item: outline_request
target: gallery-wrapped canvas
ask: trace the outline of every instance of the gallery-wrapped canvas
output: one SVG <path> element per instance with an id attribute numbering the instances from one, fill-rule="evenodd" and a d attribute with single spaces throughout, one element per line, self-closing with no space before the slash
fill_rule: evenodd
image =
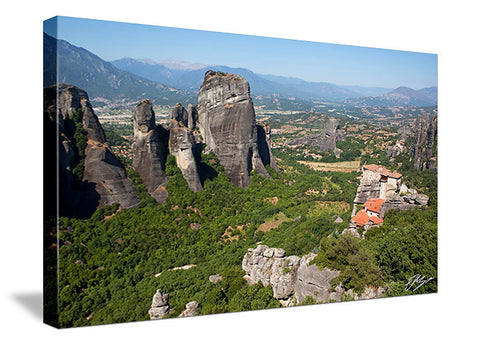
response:
<path id="1" fill-rule="evenodd" d="M 431 54 L 339 45 L 55 16 L 44 23 L 44 321 L 60 328 L 171 318 L 430 293 L 437 293 L 437 55 Z"/>

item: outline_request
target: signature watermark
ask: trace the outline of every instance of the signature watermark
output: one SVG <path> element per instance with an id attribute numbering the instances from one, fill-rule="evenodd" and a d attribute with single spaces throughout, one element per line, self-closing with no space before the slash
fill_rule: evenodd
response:
<path id="1" fill-rule="evenodd" d="M 417 274 L 409 278 L 407 283 L 405 287 L 405 291 L 411 290 L 415 285 L 417 286 L 412 290 L 415 291 L 435 278 L 432 278 L 434 277 L 426 278 L 419 274 Z"/>

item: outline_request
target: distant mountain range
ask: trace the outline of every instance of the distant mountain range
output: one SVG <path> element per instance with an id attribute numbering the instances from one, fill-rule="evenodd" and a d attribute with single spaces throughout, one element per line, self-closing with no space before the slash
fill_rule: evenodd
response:
<path id="1" fill-rule="evenodd" d="M 155 102 L 170 105 L 174 105 L 179 102 L 188 103 L 196 103 L 196 93 L 189 91 L 175 89 L 120 69 L 85 49 L 72 45 L 66 41 L 56 39 L 44 33 L 44 86 L 48 86 L 58 82 L 71 84 L 87 91 L 91 100 L 95 102 L 95 98 L 101 98 L 113 101 L 135 101 L 145 98 L 149 98 Z M 55 63 L 58 51 L 58 73 Z"/>
<path id="2" fill-rule="evenodd" d="M 344 103 L 360 106 L 426 106 L 437 105 L 437 87 L 418 90 L 402 87 L 392 90 L 387 88 L 354 86 L 343 86 L 322 82 L 308 82 L 298 78 L 259 74 L 247 69 L 219 65 L 209 66 L 197 63 L 172 60 L 155 61 L 151 59 L 140 59 L 124 58 L 110 62 L 104 60 L 83 48 L 77 47 L 63 40 L 58 40 L 44 33 L 44 85 L 48 86 L 56 82 L 73 84 L 87 91 L 92 101 L 104 99 L 115 102 L 124 101 L 137 101 L 144 98 L 150 98 L 155 104 L 173 105 L 179 102 L 185 104 L 191 103 L 196 104 L 198 91 L 203 81 L 206 70 L 211 70 L 237 74 L 243 77 L 250 83 L 252 96 L 257 106 L 262 103 L 279 109 L 297 110 L 302 109 L 309 110 L 313 102 L 325 102 Z M 55 60 L 58 51 L 58 77 L 56 71 Z"/>
<path id="3" fill-rule="evenodd" d="M 358 98 L 348 100 L 348 103 L 358 106 L 363 106 L 372 107 L 377 106 L 381 107 L 400 106 L 434 106 L 438 104 L 437 95 L 437 87 L 433 87 L 416 90 L 402 86 L 382 95 Z"/>
<path id="4" fill-rule="evenodd" d="M 157 62 L 150 59 L 141 59 L 123 58 L 111 62 L 113 65 L 122 70 L 130 72 L 151 80 L 180 89 L 198 91 L 202 83 L 205 72 L 209 70 L 220 71 L 228 73 L 234 73 L 240 75 L 249 81 L 251 88 L 252 94 L 256 96 L 263 96 L 274 95 L 285 98 L 299 98 L 308 101 L 322 101 L 339 102 L 351 98 L 366 96 L 379 95 L 391 91 L 391 89 L 354 86 L 341 86 L 330 83 L 320 82 L 308 82 L 298 78 L 285 77 L 272 75 L 257 74 L 250 70 L 243 68 L 235 68 L 227 66 L 219 65 L 204 66 L 200 68 L 186 68 L 182 69 L 174 68 L 169 68 L 166 64 L 161 61 Z M 179 61 L 185 66 L 187 63 Z"/>

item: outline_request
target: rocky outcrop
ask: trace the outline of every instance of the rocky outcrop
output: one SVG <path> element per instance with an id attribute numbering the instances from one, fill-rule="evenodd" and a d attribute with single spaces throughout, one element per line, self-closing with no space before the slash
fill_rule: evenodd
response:
<path id="1" fill-rule="evenodd" d="M 337 277 L 341 271 L 331 270 L 327 268 L 321 270 L 314 264 L 310 265 L 310 262 L 317 256 L 314 254 L 310 254 L 303 257 L 300 261 L 300 265 L 297 271 L 297 279 L 294 285 L 295 297 L 297 302 L 300 303 L 304 301 L 306 297 L 312 297 L 317 302 L 321 302 L 326 303 L 332 300 L 335 301 L 340 301 L 344 291 L 339 285 L 333 292 L 331 289 L 330 281 Z"/>
<path id="2" fill-rule="evenodd" d="M 374 198 L 380 198 L 385 200 L 397 193 L 401 186 L 401 177 L 403 176 L 395 171 L 392 172 L 380 165 L 370 164 L 362 166 L 362 175 L 359 186 L 354 200 L 354 204 L 363 204 L 368 200 Z"/>
<path id="3" fill-rule="evenodd" d="M 388 199 L 382 204 L 379 215 L 380 219 L 384 217 L 385 213 L 391 210 L 397 210 L 401 211 L 410 210 L 428 205 L 429 197 L 424 194 L 408 194 L 406 195 L 395 195 Z"/>
<path id="4" fill-rule="evenodd" d="M 186 308 L 184 311 L 183 310 L 179 316 L 180 317 L 191 317 L 197 315 L 200 307 L 198 302 L 197 301 L 193 301 L 186 304 Z"/>
<path id="5" fill-rule="evenodd" d="M 259 281 L 265 286 L 271 285 L 273 290 L 273 296 L 277 299 L 288 300 L 294 293 L 294 285 L 296 280 L 298 268 L 300 264 L 300 257 L 296 256 L 285 257 L 285 250 L 277 248 L 270 248 L 265 245 L 260 245 L 255 249 L 249 249 L 242 262 L 242 268 L 247 275 L 243 277 L 249 284 L 253 284 Z"/>
<path id="6" fill-rule="evenodd" d="M 418 118 L 415 124 L 413 139 L 411 150 L 413 156 L 414 168 L 423 170 L 428 169 L 436 170 L 436 157 L 437 123 L 437 115 L 435 114 L 431 117 L 427 114 L 421 114 Z"/>
<path id="7" fill-rule="evenodd" d="M 246 274 L 244 278 L 250 285 L 261 282 L 264 287 L 271 285 L 273 290 L 273 297 L 281 302 L 283 306 L 292 306 L 296 303 L 302 303 L 307 297 L 311 297 L 317 302 L 341 301 L 345 293 L 355 300 L 373 298 L 379 297 L 385 293 L 385 288 L 379 288 L 367 287 L 364 293 L 360 295 L 356 294 L 351 290 L 346 292 L 341 285 L 337 285 L 333 290 L 330 283 L 334 278 L 339 277 L 340 271 L 332 270 L 325 267 L 322 271 L 314 264 L 310 264 L 316 255 L 312 253 L 304 256 L 301 258 L 297 256 L 285 256 L 285 250 L 278 248 L 270 248 L 265 245 L 260 245 L 255 249 L 249 249 L 245 255 L 242 262 L 242 268 Z"/>
<path id="8" fill-rule="evenodd" d="M 244 78 L 235 74 L 229 74 L 208 70 L 206 74 L 198 96 L 198 127 L 208 151 L 213 151 L 224 168 L 232 183 L 240 187 L 247 187 L 250 182 L 250 173 L 254 168 L 260 175 L 269 176 L 260 157 L 257 140 L 257 130 L 253 105 L 250 93 L 250 86 Z"/>
<path id="9" fill-rule="evenodd" d="M 271 128 L 266 122 L 262 122 L 256 125 L 257 129 L 258 148 L 261 159 L 264 165 L 268 165 L 276 171 L 279 172 L 280 170 L 276 163 L 271 150 Z"/>
<path id="10" fill-rule="evenodd" d="M 177 166 L 179 167 L 189 186 L 192 191 L 195 192 L 203 190 L 202 186 L 195 154 L 196 142 L 192 130 L 189 129 L 188 125 L 192 120 L 189 112 L 181 105 L 177 104 L 172 110 L 170 117 L 171 118 L 170 129 L 170 138 L 169 145 L 170 153 L 176 157 Z"/>
<path id="11" fill-rule="evenodd" d="M 219 274 L 216 274 L 209 276 L 209 281 L 212 283 L 216 284 L 218 282 L 223 280 L 223 276 L 222 276 Z"/>
<path id="12" fill-rule="evenodd" d="M 130 208 L 138 205 L 139 203 L 132 185 L 127 177 L 125 169 L 109 148 L 104 132 L 90 103 L 86 92 L 77 87 L 66 84 L 60 84 L 45 88 L 45 109 L 50 120 L 57 124 L 58 144 L 58 157 L 59 203 L 61 215 L 86 217 L 92 214 L 96 208 L 115 203 L 119 203 L 122 208 Z M 72 167 L 75 162 L 76 168 Z"/>
<path id="13" fill-rule="evenodd" d="M 319 134 L 311 134 L 300 138 L 287 141 L 287 144 L 294 145 L 304 145 L 313 147 L 317 147 L 321 152 L 333 151 L 338 158 L 341 152 L 336 146 L 337 141 L 345 141 L 344 133 L 338 130 L 339 124 L 337 120 L 333 118 L 329 118 L 325 124 L 323 131 Z"/>
<path id="14" fill-rule="evenodd" d="M 163 293 L 160 289 L 157 289 L 157 290 L 154 296 L 153 295 L 152 303 L 151 307 L 148 312 L 149 315 L 151 320 L 155 320 L 162 319 L 166 314 L 170 312 L 169 300 L 169 296 L 167 293 Z"/>
<path id="15" fill-rule="evenodd" d="M 397 139 L 395 145 L 386 149 L 386 156 L 391 158 L 390 161 L 393 161 L 395 157 L 399 156 L 399 155 L 405 151 L 406 147 L 405 148 L 405 143 L 407 139 L 410 134 L 410 129 L 406 126 L 401 126 L 397 132 Z"/>
<path id="16" fill-rule="evenodd" d="M 155 116 L 151 101 L 147 99 L 140 102 L 134 109 L 132 119 L 133 119 L 134 141 L 132 149 L 133 151 L 133 166 L 140 176 L 148 192 L 157 202 L 162 203 L 166 200 L 168 194 L 165 187 L 167 179 L 165 173 L 165 166 L 167 151 L 168 132 L 160 125 L 155 125 Z"/>

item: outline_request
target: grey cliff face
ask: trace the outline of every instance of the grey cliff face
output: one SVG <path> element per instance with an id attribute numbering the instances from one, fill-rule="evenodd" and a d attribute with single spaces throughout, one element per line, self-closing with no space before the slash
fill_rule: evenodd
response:
<path id="1" fill-rule="evenodd" d="M 45 88 L 45 96 L 49 95 L 46 107 L 51 119 L 57 123 L 59 140 L 58 149 L 59 170 L 58 174 L 59 186 L 60 211 L 61 215 L 68 215 L 84 217 L 94 212 L 96 208 L 115 203 L 119 203 L 121 207 L 126 208 L 136 207 L 139 203 L 131 183 L 127 178 L 125 169 L 113 154 L 108 146 L 104 132 L 91 106 L 86 92 L 74 86 L 66 84 L 61 84 Z M 73 159 L 78 151 L 73 135 L 75 128 L 74 123 L 71 118 L 75 113 L 81 117 L 81 124 L 86 134 L 86 141 L 83 176 L 80 190 L 74 187 L 76 179 L 73 174 L 71 164 Z"/>
<path id="2" fill-rule="evenodd" d="M 412 210 L 416 208 L 422 208 L 428 204 L 429 198 L 426 194 L 408 194 L 403 196 L 399 195 L 395 195 L 384 202 L 381 207 L 379 215 L 382 219 L 388 211 L 393 210 L 405 211 L 406 210 Z"/>
<path id="3" fill-rule="evenodd" d="M 210 70 L 206 74 L 198 96 L 198 126 L 208 150 L 213 151 L 218 158 L 226 173 L 230 178 L 232 183 L 241 187 L 247 187 L 250 182 L 250 173 L 254 168 L 262 175 L 269 176 L 260 158 L 257 141 L 257 128 L 255 122 L 255 115 L 248 82 L 243 78 L 234 74 L 217 73 Z"/>
<path id="4" fill-rule="evenodd" d="M 430 118 L 426 113 L 419 116 L 415 125 L 413 137 L 413 143 L 411 149 L 414 159 L 414 168 L 423 170 L 428 169 L 436 170 L 436 160 L 434 157 L 436 151 L 437 127 L 437 115 L 435 114 Z"/>
<path id="5" fill-rule="evenodd" d="M 170 114 L 170 119 L 177 121 L 180 125 L 185 127 L 188 128 L 189 126 L 189 120 L 191 120 L 191 115 L 190 117 L 187 111 L 181 104 L 176 104 L 178 105 L 174 106 Z"/>
<path id="6" fill-rule="evenodd" d="M 57 175 L 58 177 L 58 192 L 60 215 L 74 216 L 76 208 L 79 204 L 79 195 L 73 188 L 73 184 L 75 179 L 73 174 L 71 164 L 75 156 L 76 149 L 73 140 L 71 131 L 68 135 L 65 126 L 64 117 L 76 111 L 75 104 L 72 100 L 77 95 L 74 93 L 60 93 L 60 89 L 67 86 L 55 85 L 49 87 L 44 88 L 44 113 L 45 151 L 51 155 L 45 155 L 46 162 L 44 166 L 46 183 L 45 188 L 46 193 L 45 197 L 49 199 L 45 207 L 49 209 L 48 213 L 52 215 L 56 214 L 56 209 L 57 203 L 55 194 L 47 194 L 47 192 L 55 192 L 57 189 Z M 58 164 L 57 162 L 54 153 L 58 151 Z M 55 169 L 58 165 L 58 171 Z"/>
<path id="7" fill-rule="evenodd" d="M 359 186 L 358 186 L 356 195 L 354 199 L 354 204 L 362 204 L 371 198 L 378 198 L 380 194 L 380 181 L 374 178 L 362 176 Z"/>
<path id="8" fill-rule="evenodd" d="M 310 254 L 302 257 L 297 273 L 297 280 L 294 286 L 296 302 L 302 303 L 305 298 L 309 296 L 315 299 L 316 302 L 320 302 L 327 303 L 331 300 L 340 301 L 343 289 L 338 288 L 332 293 L 331 288 L 330 281 L 339 276 L 340 271 L 331 270 L 327 268 L 321 270 L 315 265 L 309 265 L 310 261 L 314 259 L 316 255 Z"/>
<path id="9" fill-rule="evenodd" d="M 193 131 L 195 129 L 196 125 L 196 120 L 198 116 L 198 114 L 197 110 L 194 105 L 190 104 L 189 104 L 187 108 L 187 123 L 188 129 Z"/>
<path id="10" fill-rule="evenodd" d="M 143 100 L 133 109 L 133 126 L 134 132 L 133 155 L 133 166 L 140 176 L 148 192 L 157 202 L 162 203 L 166 200 L 168 194 L 165 187 L 167 179 L 165 173 L 165 164 L 167 152 L 166 144 L 168 137 L 166 130 L 160 125 L 155 125 L 155 115 L 150 100 Z"/>
<path id="11" fill-rule="evenodd" d="M 246 274 L 245 278 L 250 285 L 261 281 L 263 286 L 271 285 L 273 289 L 273 293 L 275 299 L 287 300 L 294 295 L 294 287 L 297 271 L 300 264 L 300 258 L 296 256 L 285 257 L 285 252 L 283 249 L 271 248 L 265 245 L 260 245 L 255 249 L 249 249 L 242 262 L 242 268 Z"/>
<path id="12" fill-rule="evenodd" d="M 319 134 L 312 134 L 296 139 L 291 140 L 286 143 L 293 145 L 305 145 L 315 147 L 317 147 L 321 152 L 325 152 L 331 150 L 338 158 L 341 152 L 336 146 L 337 141 L 344 141 L 345 139 L 343 132 L 339 131 L 338 128 L 339 125 L 337 120 L 333 118 L 329 118 L 324 126 L 323 131 Z"/>
<path id="13" fill-rule="evenodd" d="M 127 177 L 125 169 L 112 152 L 107 144 L 105 134 L 94 112 L 88 99 L 82 99 L 81 102 L 83 128 L 87 131 L 87 146 L 85 150 L 85 159 L 84 182 L 95 183 L 95 189 L 98 193 L 100 197 L 98 207 L 109 205 L 118 202 L 122 208 L 130 208 L 138 205 L 139 203 L 132 185 Z"/>
<path id="14" fill-rule="evenodd" d="M 341 301 L 342 297 L 344 293 L 352 296 L 355 300 L 362 299 L 377 298 L 385 293 L 385 289 L 381 287 L 379 288 L 367 287 L 361 295 L 354 294 L 352 290 L 346 292 L 344 288 L 339 285 L 334 289 L 331 288 L 330 281 L 340 275 L 340 271 L 332 270 L 325 268 L 321 270 L 314 264 L 309 265 L 316 255 L 312 253 L 302 257 L 294 256 L 285 257 L 285 250 L 278 248 L 270 248 L 265 245 L 258 245 L 256 249 L 249 249 L 245 255 L 242 262 L 242 268 L 246 274 L 244 278 L 249 285 L 261 282 L 264 287 L 271 285 L 273 290 L 273 294 L 274 298 L 279 300 L 283 306 L 293 306 L 297 303 L 303 302 L 307 297 L 311 297 L 317 302 Z"/>
<path id="15" fill-rule="evenodd" d="M 203 190 L 196 160 L 195 151 L 195 139 L 191 130 L 186 126 L 184 121 L 188 121 L 188 113 L 183 106 L 177 104 L 171 112 L 170 135 L 170 153 L 176 157 L 177 164 L 186 180 L 190 188 L 194 192 L 201 191 Z"/>
<path id="16" fill-rule="evenodd" d="M 280 170 L 276 163 L 271 150 L 271 127 L 266 123 L 263 122 L 256 125 L 257 129 L 258 147 L 259 153 L 262 161 L 265 166 L 269 165 L 277 172 L 281 171 Z"/>

